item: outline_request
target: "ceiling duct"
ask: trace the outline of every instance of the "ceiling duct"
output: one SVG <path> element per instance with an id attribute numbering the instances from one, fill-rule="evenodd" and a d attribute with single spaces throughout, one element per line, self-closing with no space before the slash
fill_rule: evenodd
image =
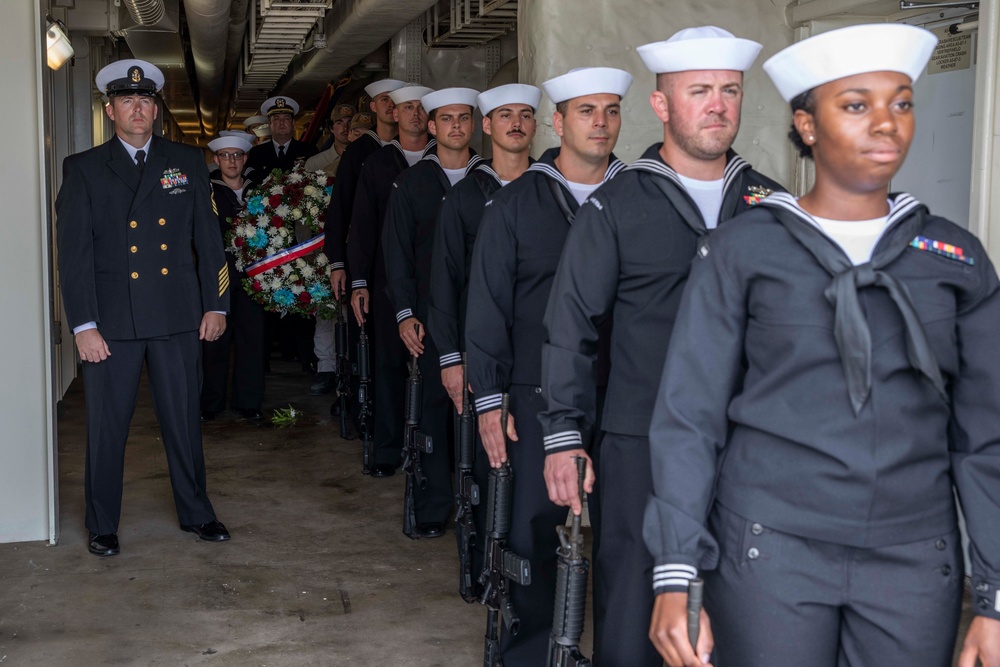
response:
<path id="1" fill-rule="evenodd" d="M 327 84 L 339 77 L 361 59 L 388 41 L 432 6 L 438 0 L 338 0 L 326 16 L 324 30 L 327 46 L 304 54 L 293 62 L 286 76 L 279 83 L 279 92 L 294 98 L 301 103 L 309 104 L 318 99 Z M 243 94 L 241 90 L 239 103 L 242 107 Z"/>
<path id="2" fill-rule="evenodd" d="M 426 12 L 425 42 L 432 48 L 459 48 L 485 44 L 517 28 L 518 0 L 442 0 Z"/>
<path id="3" fill-rule="evenodd" d="M 157 23 L 163 18 L 165 10 L 163 0 L 123 0 L 126 8 L 133 21 L 138 25 L 149 26 Z"/>
<path id="4" fill-rule="evenodd" d="M 184 0 L 185 11 L 198 91 L 198 104 L 204 133 L 210 136 L 216 133 L 218 108 L 224 81 L 224 66 L 230 29 L 230 16 L 232 8 L 232 0 Z"/>

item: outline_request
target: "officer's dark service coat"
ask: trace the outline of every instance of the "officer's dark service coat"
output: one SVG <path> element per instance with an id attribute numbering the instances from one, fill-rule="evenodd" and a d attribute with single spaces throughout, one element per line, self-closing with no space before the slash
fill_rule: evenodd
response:
<path id="1" fill-rule="evenodd" d="M 293 138 L 290 142 L 283 157 L 279 158 L 273 140 L 252 147 L 249 153 L 246 168 L 254 170 L 254 181 L 260 183 L 270 175 L 273 169 L 281 169 L 289 172 L 293 167 L 297 159 L 308 159 L 317 153 L 316 147 L 312 145 Z"/>
<path id="2" fill-rule="evenodd" d="M 558 261 L 578 205 L 564 178 L 555 166 L 558 148 L 548 150 L 515 181 L 501 189 L 487 203 L 473 253 L 466 323 L 466 340 L 468 375 L 476 400 L 476 410 L 478 414 L 500 408 L 501 395 L 512 384 L 541 385 L 541 348 L 544 338 L 542 321 Z M 607 181 L 624 168 L 624 164 L 612 156 L 605 177 Z"/>
<path id="3" fill-rule="evenodd" d="M 349 144 L 341 156 L 336 173 L 335 185 L 325 219 L 325 228 L 324 252 L 328 258 L 332 269 L 346 269 L 347 240 L 354 201 L 362 167 L 365 160 L 383 145 L 377 134 L 370 130 Z"/>
<path id="4" fill-rule="evenodd" d="M 70 328 L 94 321 L 103 337 L 112 340 L 144 339 L 197 330 L 206 311 L 228 311 L 230 280 L 212 199 L 209 177 L 201 150 L 153 136 L 142 174 L 117 136 L 106 143 L 65 159 L 63 183 L 56 201 L 60 281 Z"/>
<path id="5" fill-rule="evenodd" d="M 417 317 L 423 324 L 427 322 L 433 248 L 438 219 L 444 197 L 453 188 L 437 157 L 435 146 L 417 164 L 401 173 L 393 184 L 383 235 L 382 245 L 385 255 L 387 278 L 387 289 L 394 307 L 397 323 L 409 317 Z M 466 166 L 467 174 L 481 159 L 470 148 L 470 158 Z"/>
<path id="6" fill-rule="evenodd" d="M 542 353 L 543 390 L 550 404 L 540 415 L 548 453 L 578 448 L 590 441 L 588 430 L 596 421 L 596 364 L 598 349 L 598 323 L 613 315 L 615 325 L 611 340 L 612 366 L 601 425 L 605 431 L 645 438 L 674 320 L 698 242 L 710 233 L 698 208 L 681 183 L 675 171 L 662 161 L 659 142 L 613 180 L 599 188 L 581 207 L 565 245 L 545 317 L 547 338 Z M 723 223 L 757 203 L 765 193 L 782 190 L 779 184 L 753 170 L 747 162 L 731 151 L 724 174 L 723 199 L 717 223 Z"/>
<path id="7" fill-rule="evenodd" d="M 714 569 L 718 555 L 717 542 L 704 523 L 713 499 L 733 512 L 795 536 L 860 548 L 910 543 L 955 529 L 954 483 L 965 513 L 970 538 L 976 613 L 1000 618 L 997 596 L 1000 575 L 1000 415 L 994 400 L 1000 390 L 1000 360 L 994 343 L 1000 327 L 1000 283 L 983 247 L 971 233 L 929 213 L 909 195 L 893 196 L 887 227 L 875 248 L 871 262 L 855 268 L 789 195 L 777 194 L 713 234 L 695 261 L 676 324 L 650 426 L 654 491 L 645 514 L 645 540 L 660 572 L 677 564 Z M 834 332 L 846 311 L 870 332 L 870 344 L 840 351 Z M 855 415 L 846 368 L 869 355 L 867 396 Z M 821 266 L 817 252 L 824 249 L 846 266 L 846 283 Z M 920 353 L 928 350 L 935 367 L 917 369 Z M 893 297 L 889 285 L 900 282 L 909 294 Z M 903 316 L 907 311 L 916 316 L 910 325 Z"/>
<path id="8" fill-rule="evenodd" d="M 492 168 L 491 161 L 484 160 L 473 166 L 468 176 L 455 185 L 446 195 L 441 207 L 434 243 L 429 301 L 428 330 L 438 347 L 442 368 L 461 364 L 465 345 L 465 321 L 472 253 L 486 203 L 502 185 L 500 178 Z"/>

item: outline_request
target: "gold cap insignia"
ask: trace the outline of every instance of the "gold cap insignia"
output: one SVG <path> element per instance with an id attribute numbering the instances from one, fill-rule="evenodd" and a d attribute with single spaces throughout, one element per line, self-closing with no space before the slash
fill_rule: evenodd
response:
<path id="1" fill-rule="evenodd" d="M 275 107 L 280 108 L 284 108 L 286 107 L 286 103 L 284 98 L 279 97 L 275 101 Z"/>
<path id="2" fill-rule="evenodd" d="M 142 80 L 143 76 L 143 72 L 141 68 L 137 66 L 133 66 L 129 71 L 128 76 L 134 83 L 138 83 Z"/>

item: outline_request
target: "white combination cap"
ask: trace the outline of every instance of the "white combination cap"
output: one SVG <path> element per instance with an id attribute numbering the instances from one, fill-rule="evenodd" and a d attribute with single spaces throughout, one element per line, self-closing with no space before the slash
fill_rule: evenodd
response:
<path id="1" fill-rule="evenodd" d="M 819 34 L 787 47 L 767 60 L 763 67 L 785 100 L 790 101 L 797 96 L 818 86 L 839 79 L 868 72 L 889 71 L 903 73 L 915 82 L 923 72 L 938 41 L 932 33 L 920 27 L 896 23 L 856 25 Z"/>
<path id="2" fill-rule="evenodd" d="M 161 71 L 154 65 L 145 61 L 136 59 L 124 59 L 109 64 L 102 68 L 95 77 L 95 82 L 99 91 L 109 97 L 130 95 L 155 96 L 162 88 L 164 84 L 164 77 Z"/>
<path id="3" fill-rule="evenodd" d="M 277 96 L 267 99 L 260 108 L 261 114 L 269 117 L 276 114 L 282 113 L 286 113 L 294 115 L 299 112 L 299 106 L 297 102 L 290 97 L 282 96 Z"/>
<path id="4" fill-rule="evenodd" d="M 228 148 L 241 150 L 245 153 L 251 149 L 252 143 L 245 138 L 238 136 L 222 136 L 220 131 L 220 136 L 208 143 L 208 147 L 214 154 L 222 150 Z"/>
<path id="5" fill-rule="evenodd" d="M 407 85 L 405 82 L 394 79 L 384 79 L 370 83 L 364 87 L 365 92 L 370 98 L 374 98 L 384 93 L 394 91 Z"/>
<path id="6" fill-rule="evenodd" d="M 573 98 L 597 94 L 614 94 L 623 98 L 634 78 L 627 72 L 619 69 L 604 67 L 586 67 L 574 69 L 567 73 L 544 82 L 542 86 L 549 97 L 556 104 Z"/>
<path id="7" fill-rule="evenodd" d="M 429 93 L 433 92 L 432 88 L 427 87 L 414 84 L 410 84 L 389 92 L 390 96 L 394 104 L 401 104 L 408 101 L 419 100 Z"/>
<path id="8" fill-rule="evenodd" d="M 540 102 L 542 91 L 537 87 L 525 84 L 507 84 L 490 89 L 479 94 L 477 99 L 480 110 L 484 116 L 501 106 L 507 104 L 523 104 L 537 110 Z"/>
<path id="9" fill-rule="evenodd" d="M 704 26 L 682 29 L 667 40 L 643 45 L 636 49 L 648 70 L 656 74 L 696 70 L 721 70 L 746 71 L 751 67 L 762 49 L 762 45 L 751 40 L 736 37 L 726 30 L 713 26 Z"/>
<path id="10" fill-rule="evenodd" d="M 450 87 L 431 92 L 421 97 L 421 104 L 428 113 L 440 107 L 456 104 L 461 105 L 467 105 L 475 109 L 477 102 L 479 91 L 470 88 L 456 87 Z"/>

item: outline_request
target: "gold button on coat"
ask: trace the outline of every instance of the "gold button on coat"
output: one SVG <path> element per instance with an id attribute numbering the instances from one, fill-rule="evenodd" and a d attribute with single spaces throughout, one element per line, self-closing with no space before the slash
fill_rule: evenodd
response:
<path id="1" fill-rule="evenodd" d="M 161 274 L 166 275 L 168 274 L 168 269 L 164 267 L 164 268 L 161 269 Z"/>
<path id="2" fill-rule="evenodd" d="M 161 244 L 161 250 L 166 251 L 168 247 L 167 244 Z"/>
<path id="3" fill-rule="evenodd" d="M 164 225 L 166 224 L 166 220 L 164 218 L 160 218 L 158 221 L 159 225 L 163 226 Z"/>
<path id="4" fill-rule="evenodd" d="M 129 223 L 131 228 L 136 228 L 138 223 L 134 220 Z"/>
<path id="5" fill-rule="evenodd" d="M 138 249 L 137 246 L 133 246 L 135 245 L 131 246 L 130 250 L 132 253 L 136 253 Z"/>
<path id="6" fill-rule="evenodd" d="M 131 274 L 131 278 L 133 279 L 137 279 L 139 276 L 140 275 L 136 272 L 132 272 Z"/>

